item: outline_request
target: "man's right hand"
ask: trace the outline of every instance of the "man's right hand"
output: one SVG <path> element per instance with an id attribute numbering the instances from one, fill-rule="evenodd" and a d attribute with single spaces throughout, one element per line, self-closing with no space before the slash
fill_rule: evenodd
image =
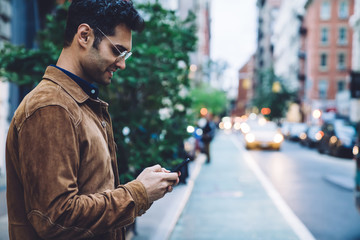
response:
<path id="1" fill-rule="evenodd" d="M 144 186 L 146 190 L 148 195 L 149 201 L 151 203 L 161 198 L 168 192 L 172 192 L 172 187 L 178 184 L 179 180 L 178 173 L 170 172 L 166 170 L 159 165 L 154 165 L 143 170 L 137 178 Z"/>

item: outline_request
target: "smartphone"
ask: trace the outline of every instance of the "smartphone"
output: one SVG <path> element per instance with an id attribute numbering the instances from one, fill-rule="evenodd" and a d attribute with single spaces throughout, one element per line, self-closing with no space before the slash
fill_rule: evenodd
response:
<path id="1" fill-rule="evenodd" d="M 187 159 L 183 160 L 183 162 L 182 162 L 174 168 L 173 167 L 172 172 L 179 172 L 181 168 L 187 164 L 188 164 L 189 161 L 190 163 L 190 159 L 189 158 L 185 158 Z"/>

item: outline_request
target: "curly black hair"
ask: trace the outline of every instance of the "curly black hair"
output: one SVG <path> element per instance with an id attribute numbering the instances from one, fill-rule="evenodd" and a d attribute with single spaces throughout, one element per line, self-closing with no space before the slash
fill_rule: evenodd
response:
<path id="1" fill-rule="evenodd" d="M 64 40 L 64 47 L 70 46 L 77 31 L 79 25 L 86 22 L 94 31 L 95 37 L 94 46 L 96 49 L 104 36 L 96 29 L 101 29 L 106 35 L 113 36 L 115 33 L 115 27 L 120 24 L 123 23 L 133 31 L 141 32 L 144 28 L 145 24 L 143 19 L 133 5 L 132 1 L 128 0 L 73 0 L 69 8 Z"/>

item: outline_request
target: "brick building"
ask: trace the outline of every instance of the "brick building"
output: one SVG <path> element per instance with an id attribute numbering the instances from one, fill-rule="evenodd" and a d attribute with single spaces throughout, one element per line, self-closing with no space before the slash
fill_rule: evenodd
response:
<path id="1" fill-rule="evenodd" d="M 353 29 L 353 37 L 352 60 L 352 67 L 350 85 L 351 90 L 350 113 L 350 120 L 353 122 L 360 123 L 360 0 L 355 0 L 355 6 L 354 13 L 350 20 L 350 23 Z"/>
<path id="2" fill-rule="evenodd" d="M 255 56 L 251 56 L 250 58 L 245 64 L 239 71 L 239 75 L 238 76 L 239 80 L 238 85 L 238 92 L 236 101 L 232 114 L 234 116 L 241 116 L 247 113 L 248 107 L 249 104 L 253 94 L 253 90 L 252 88 L 253 84 L 254 68 L 255 60 Z"/>
<path id="3" fill-rule="evenodd" d="M 349 25 L 349 17 L 354 13 L 354 0 L 309 0 L 306 5 L 306 14 L 304 20 L 304 26 L 307 32 L 305 45 L 306 57 L 305 67 L 306 71 L 306 94 L 307 103 L 313 110 L 318 108 L 324 111 L 334 110 L 343 115 L 349 115 L 349 70 L 351 69 L 352 53 L 352 30 Z"/>

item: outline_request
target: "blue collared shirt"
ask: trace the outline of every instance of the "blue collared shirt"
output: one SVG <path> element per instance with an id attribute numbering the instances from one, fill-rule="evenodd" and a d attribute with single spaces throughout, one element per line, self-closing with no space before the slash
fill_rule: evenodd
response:
<path id="1" fill-rule="evenodd" d="M 55 65 L 49 65 L 55 67 L 62 71 L 73 80 L 82 88 L 84 92 L 88 94 L 91 98 L 96 99 L 97 99 L 99 94 L 99 90 L 98 87 L 93 84 L 90 83 L 83 79 L 68 71 L 62 68 Z"/>

